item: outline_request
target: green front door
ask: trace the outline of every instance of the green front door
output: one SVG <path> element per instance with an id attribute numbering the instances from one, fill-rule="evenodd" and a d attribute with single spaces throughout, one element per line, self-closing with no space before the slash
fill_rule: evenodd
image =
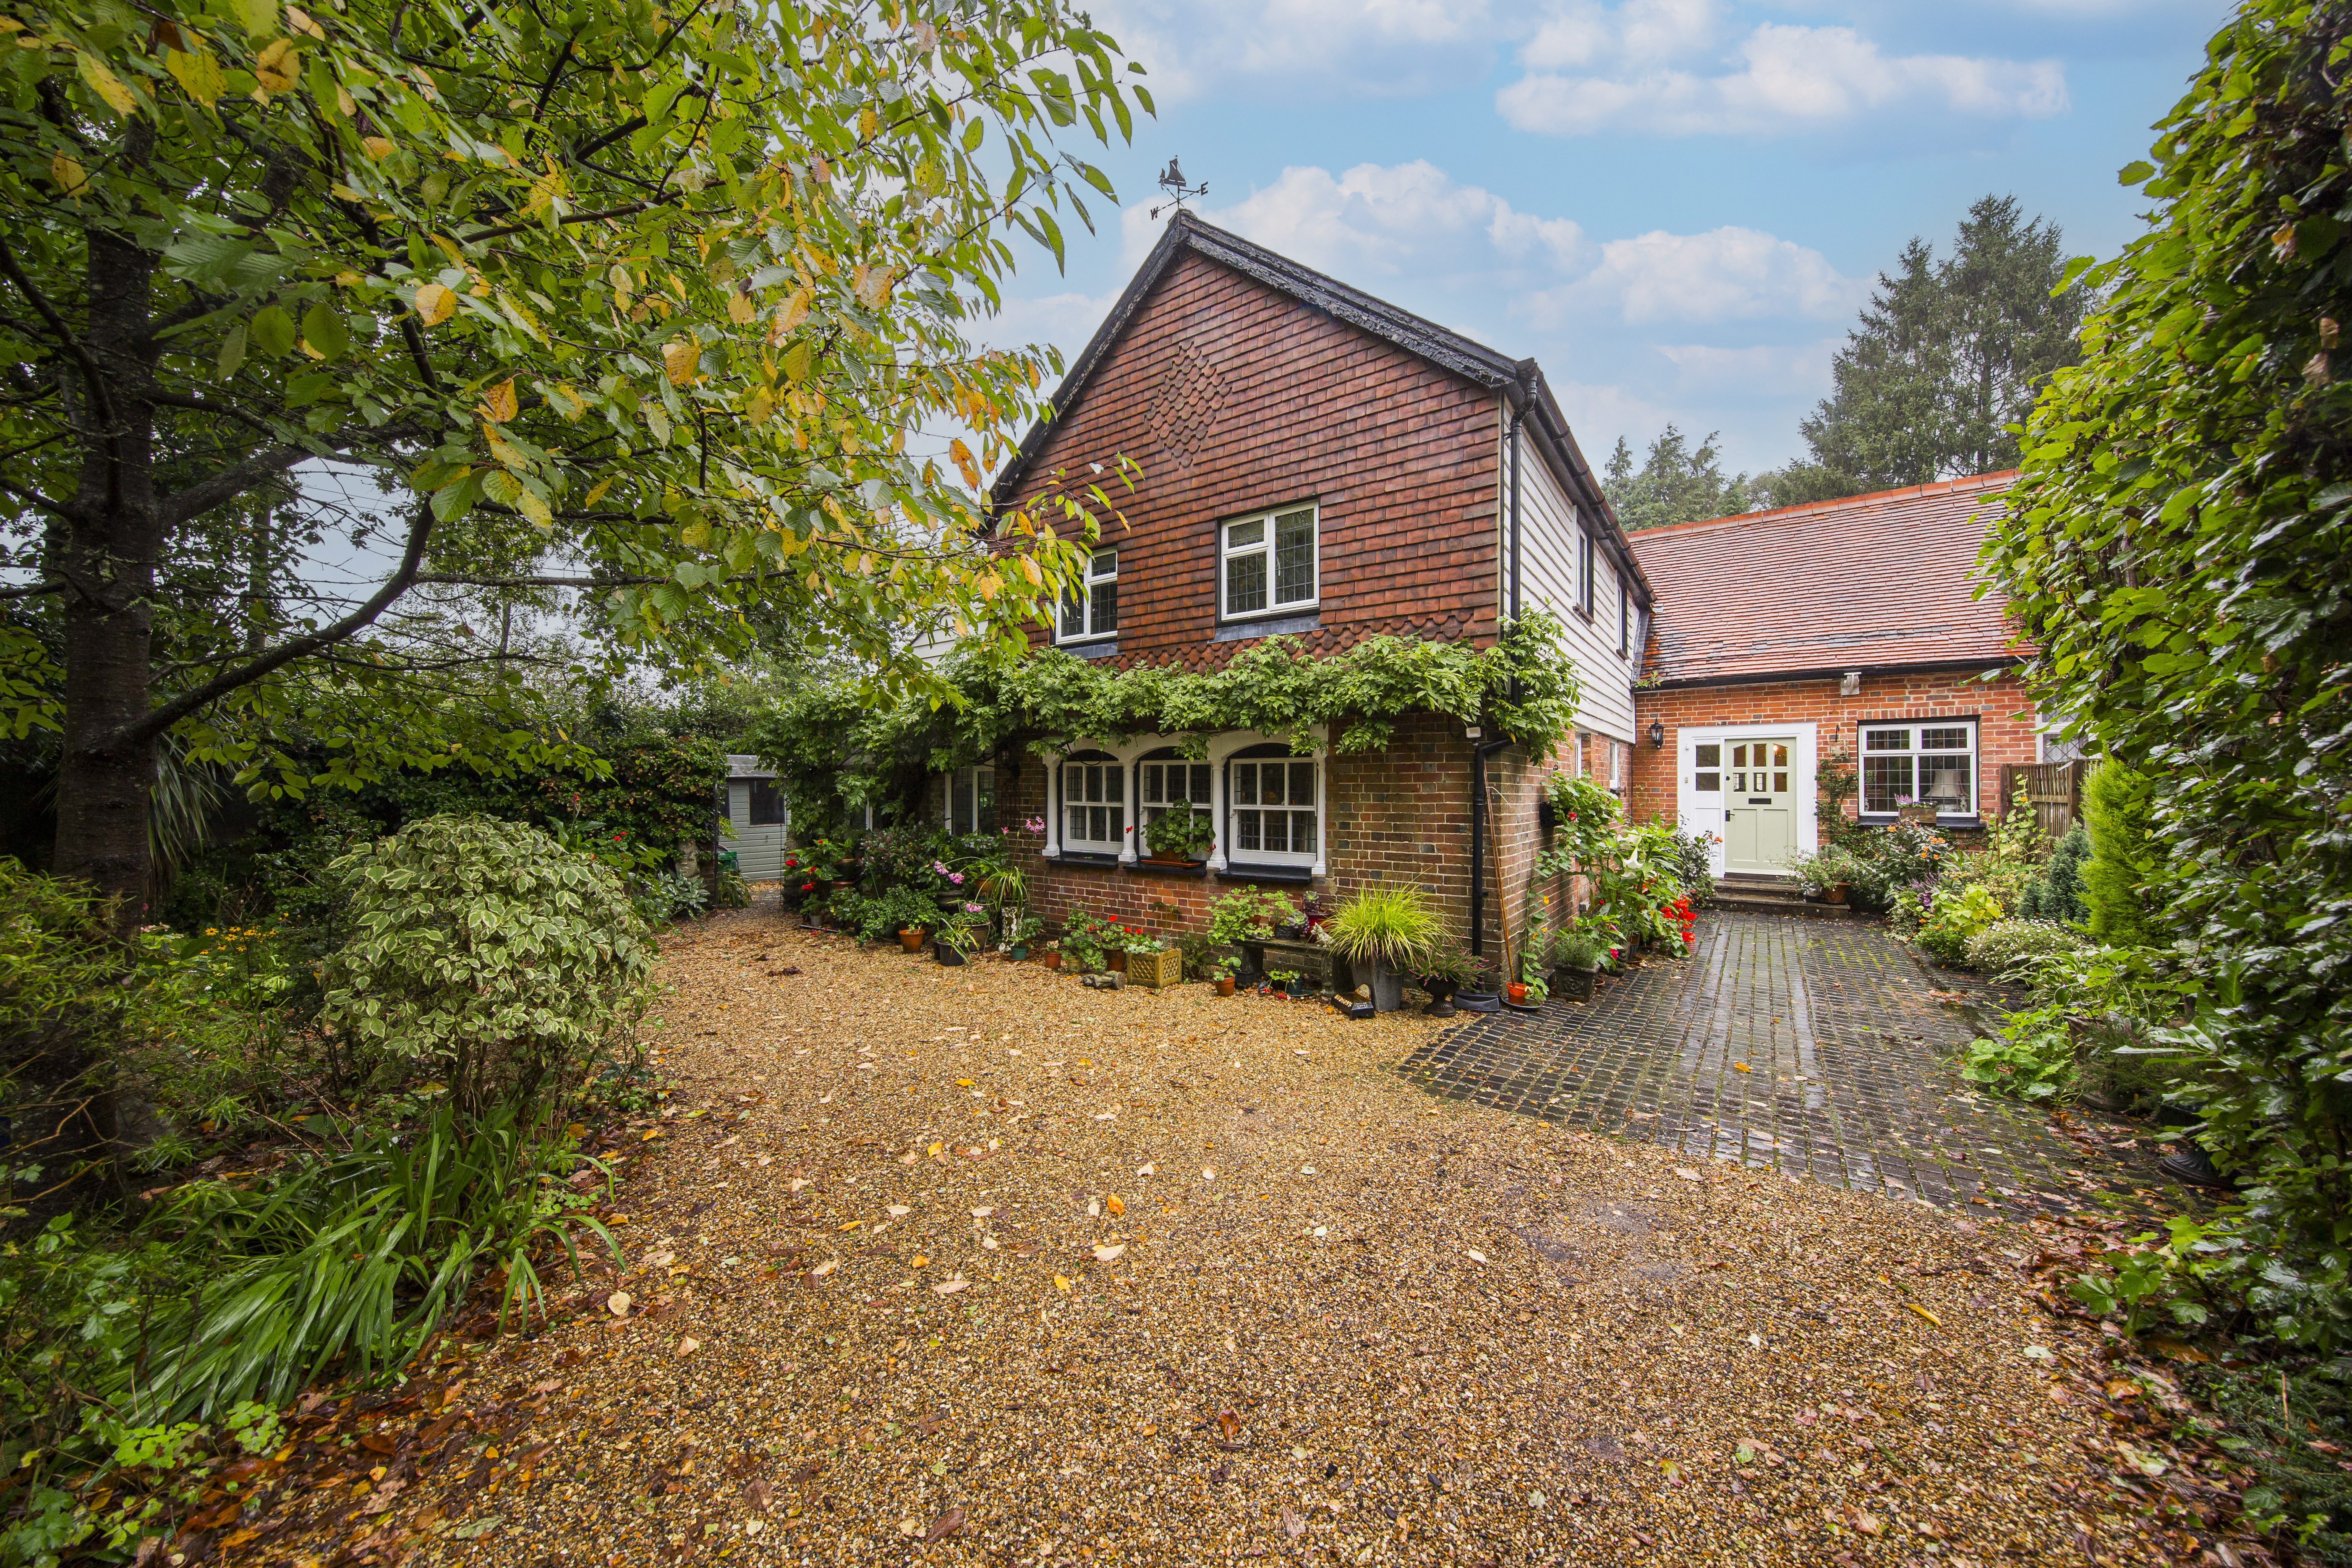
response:
<path id="1" fill-rule="evenodd" d="M 1792 788 L 1793 737 L 1733 742 L 1726 747 L 1727 773 L 1723 781 L 1726 818 L 1726 871 L 1780 875 L 1798 850 L 1796 795 Z"/>

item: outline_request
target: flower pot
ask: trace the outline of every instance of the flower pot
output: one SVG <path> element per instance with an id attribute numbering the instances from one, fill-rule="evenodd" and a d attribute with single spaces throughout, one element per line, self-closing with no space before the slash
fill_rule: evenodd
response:
<path id="1" fill-rule="evenodd" d="M 962 966 L 966 962 L 965 955 L 950 947 L 943 944 L 937 944 L 934 949 L 937 961 L 942 966 Z"/>
<path id="2" fill-rule="evenodd" d="M 1843 881 L 1831 885 L 1823 890 L 1822 899 L 1825 903 L 1836 906 L 1845 906 L 1848 902 L 1852 885 Z"/>
<path id="3" fill-rule="evenodd" d="M 1057 971 L 1062 968 L 1065 956 L 1059 950 L 1048 952 L 1042 955 L 1041 961 L 1049 971 Z"/>
<path id="4" fill-rule="evenodd" d="M 1419 981 L 1421 987 L 1431 998 L 1423 1011 L 1425 1016 L 1441 1017 L 1454 1016 L 1458 1010 L 1454 1005 L 1453 998 L 1458 987 L 1457 982 L 1422 976 Z"/>
<path id="5" fill-rule="evenodd" d="M 1105 962 L 1106 967 L 1109 972 L 1124 973 L 1127 970 L 1129 955 L 1123 951 L 1114 950 L 1106 954 Z"/>
<path id="6" fill-rule="evenodd" d="M 1376 961 L 1370 965 L 1370 983 L 1372 1002 L 1376 1012 L 1395 1012 L 1402 1007 L 1402 977 L 1386 964 Z"/>
<path id="7" fill-rule="evenodd" d="M 1129 963 L 1125 972 L 1129 983 L 1157 989 L 1176 984 L 1181 980 L 1181 951 L 1171 949 L 1154 953 L 1128 955 Z"/>
<path id="8" fill-rule="evenodd" d="M 1303 936 L 1302 928 L 1299 922 L 1276 923 L 1273 930 L 1276 939 L 1285 941 L 1297 941 Z"/>
<path id="9" fill-rule="evenodd" d="M 1235 979 L 1230 975 L 1223 975 L 1216 978 L 1214 984 L 1216 994 L 1221 997 L 1229 997 L 1234 994 L 1235 987 Z"/>
<path id="10" fill-rule="evenodd" d="M 1528 987 L 1524 983 L 1513 982 L 1506 985 L 1506 995 L 1510 1004 L 1516 1006 L 1527 1005 Z"/>
<path id="11" fill-rule="evenodd" d="M 1004 957 L 1011 962 L 1024 962 L 1030 956 L 1026 945 L 1015 945 L 1005 949 Z"/>
<path id="12" fill-rule="evenodd" d="M 1934 828 L 1937 824 L 1939 812 L 1937 807 L 1932 804 L 1922 803 L 1911 805 L 1899 805 L 1897 809 L 1898 819 L 1905 823 Z"/>
<path id="13" fill-rule="evenodd" d="M 919 952 L 927 934 L 921 927 L 909 927 L 901 930 L 898 933 L 904 951 L 909 953 Z"/>
<path id="14" fill-rule="evenodd" d="M 1598 972 L 1597 967 L 1589 969 L 1571 966 L 1561 966 L 1553 971 L 1550 984 L 1553 994 L 1570 1000 L 1584 1001 L 1591 997 Z"/>

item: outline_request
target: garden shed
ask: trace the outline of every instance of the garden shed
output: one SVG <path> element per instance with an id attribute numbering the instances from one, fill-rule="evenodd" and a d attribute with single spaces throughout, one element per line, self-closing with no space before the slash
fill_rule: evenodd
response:
<path id="1" fill-rule="evenodd" d="M 740 873 L 748 881 L 773 880 L 781 878 L 789 826 L 789 807 L 775 774 L 751 755 L 728 754 L 725 827 L 721 847 L 736 853 Z"/>

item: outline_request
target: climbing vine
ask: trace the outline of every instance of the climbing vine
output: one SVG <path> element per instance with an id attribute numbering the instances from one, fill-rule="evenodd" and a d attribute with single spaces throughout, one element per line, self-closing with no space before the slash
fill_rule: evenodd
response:
<path id="1" fill-rule="evenodd" d="M 1197 752 L 1216 731 L 1255 731 L 1307 751 L 1318 726 L 1335 727 L 1332 749 L 1342 755 L 1375 752 L 1390 745 L 1397 721 L 1414 712 L 1444 714 L 1467 723 L 1488 723 L 1535 755 L 1552 751 L 1572 725 L 1580 692 L 1558 618 L 1539 611 L 1508 623 L 1487 648 L 1412 637 L 1376 636 L 1331 655 L 1315 655 L 1292 637 L 1269 637 L 1212 671 L 1161 664 L 1119 669 L 1050 647 L 1011 660 L 959 656 L 943 671 L 949 695 L 921 694 L 877 702 L 874 693 L 837 685 L 804 690 L 761 725 L 753 744 L 787 786 L 798 823 L 833 821 L 850 807 L 911 801 L 926 775 L 1024 749 L 1047 755 L 1085 741 L 1115 742 L 1142 732 L 1181 737 Z"/>

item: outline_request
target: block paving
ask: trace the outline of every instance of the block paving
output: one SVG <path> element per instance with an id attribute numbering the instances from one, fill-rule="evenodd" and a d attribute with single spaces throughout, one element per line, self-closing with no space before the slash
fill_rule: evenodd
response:
<path id="1" fill-rule="evenodd" d="M 1703 917 L 1691 959 L 1653 961 L 1626 977 L 1603 979 L 1588 1004 L 1553 999 L 1539 1012 L 1468 1016 L 1403 1061 L 1401 1071 L 1440 1096 L 1675 1147 L 1696 1160 L 1733 1161 L 1944 1208 L 1978 1205 L 2019 1212 L 2102 1209 L 2152 1213 L 2190 1205 L 2189 1193 L 2155 1169 L 2165 1148 L 2150 1131 L 2072 1110 L 2058 1116 L 1980 1094 L 1957 1072 L 1953 1058 L 1998 1013 L 1993 994 L 1927 964 L 1877 924 L 1721 911 Z"/>

